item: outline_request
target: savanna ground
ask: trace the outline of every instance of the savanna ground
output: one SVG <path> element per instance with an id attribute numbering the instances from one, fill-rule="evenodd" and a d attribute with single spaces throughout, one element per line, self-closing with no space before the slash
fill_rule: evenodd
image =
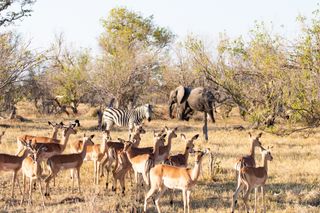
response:
<path id="1" fill-rule="evenodd" d="M 320 130 L 306 138 L 304 133 L 298 133 L 285 137 L 280 137 L 266 133 L 262 136 L 261 141 L 265 147 L 273 145 L 272 155 L 274 159 L 269 165 L 269 178 L 267 182 L 266 205 L 269 212 L 320 212 L 320 191 L 319 187 L 320 179 L 320 154 Z M 105 179 L 101 179 L 99 187 L 93 184 L 93 162 L 85 162 L 81 170 L 82 191 L 81 195 L 76 191 L 72 193 L 69 171 L 60 172 L 57 179 L 56 187 L 51 187 L 51 200 L 46 200 L 46 205 L 43 210 L 39 191 L 33 192 L 33 206 L 27 206 L 26 202 L 20 207 L 19 202 L 21 196 L 17 186 L 15 192 L 15 199 L 10 199 L 11 181 L 12 173 L 1 173 L 0 180 L 0 207 L 1 211 L 19 212 L 23 211 L 48 212 L 128 212 L 134 209 L 140 212 L 144 201 L 135 202 L 135 187 L 132 187 L 128 178 L 126 186 L 127 190 L 124 198 L 119 192 L 113 193 L 110 188 L 105 190 Z M 231 197 L 236 187 L 235 172 L 233 168 L 235 160 L 240 156 L 249 153 L 250 143 L 247 131 L 230 130 L 233 125 L 247 125 L 235 115 L 227 119 L 222 120 L 218 115 L 217 123 L 209 125 L 209 142 L 205 143 L 199 138 L 195 144 L 197 149 L 208 147 L 214 152 L 216 162 L 213 176 L 211 177 L 208 168 L 208 157 L 204 158 L 202 173 L 196 186 L 191 193 L 191 212 L 230 212 Z M 77 135 L 71 135 L 69 143 L 79 138 L 85 133 L 95 134 L 94 142 L 100 143 L 102 134 L 94 128 L 97 123 L 96 118 L 91 116 L 93 110 L 81 105 L 80 113 L 77 117 L 55 116 L 43 116 L 36 113 L 30 104 L 20 103 L 18 110 L 18 114 L 32 120 L 30 122 L 0 121 L 0 129 L 7 129 L 1 145 L 1 153 L 15 153 L 16 147 L 16 137 L 23 134 L 43 135 L 47 136 L 51 135 L 51 127 L 48 126 L 47 121 L 67 121 L 76 118 L 80 119 L 81 125 Z M 179 126 L 178 134 L 184 133 L 189 137 L 201 132 L 202 121 L 181 122 L 176 120 L 154 120 L 146 125 L 147 134 L 142 137 L 141 146 L 152 145 L 152 129 L 158 130 L 165 125 L 169 127 Z M 174 206 L 170 207 L 168 192 L 160 200 L 161 209 L 165 212 L 183 212 L 183 205 L 181 192 L 176 190 Z M 173 141 L 172 153 L 183 152 L 184 142 L 178 138 Z M 127 139 L 127 129 L 117 129 L 112 132 L 112 138 L 122 137 Z M 148 207 L 149 212 L 156 212 L 155 207 L 150 200 Z M 240 211 L 244 211 L 242 199 L 239 198 Z M 62 202 L 72 197 L 79 198 L 67 203 Z M 260 153 L 257 149 L 258 161 L 261 165 Z M 194 159 L 191 155 L 188 163 L 193 164 Z M 254 196 L 251 196 L 251 208 Z M 19 178 L 21 183 L 21 172 Z"/>

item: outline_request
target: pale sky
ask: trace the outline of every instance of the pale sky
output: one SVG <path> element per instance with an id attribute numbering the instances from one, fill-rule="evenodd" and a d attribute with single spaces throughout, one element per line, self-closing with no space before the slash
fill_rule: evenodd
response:
<path id="1" fill-rule="evenodd" d="M 274 31 L 291 38 L 295 37 L 298 31 L 298 25 L 295 20 L 299 14 L 305 15 L 310 18 L 312 13 L 316 8 L 319 1 L 311 0 L 204 0 L 94 0 L 38 0 L 34 6 L 32 16 L 24 19 L 22 22 L 18 22 L 13 28 L 22 35 L 25 40 L 31 40 L 31 47 L 40 50 L 49 46 L 53 39 L 55 34 L 63 32 L 67 41 L 71 43 L 76 47 L 80 47 L 91 48 L 94 52 L 98 52 L 98 38 L 103 30 L 101 24 L 101 19 L 106 17 L 111 8 L 120 6 L 124 6 L 131 10 L 138 11 L 144 16 L 153 15 L 155 23 L 161 26 L 167 27 L 180 38 L 182 38 L 191 33 L 209 38 L 213 41 L 217 40 L 220 32 L 225 32 L 232 37 L 247 34 L 248 30 L 252 28 L 255 20 L 262 21 L 268 23 L 272 22 L 274 26 Z"/>

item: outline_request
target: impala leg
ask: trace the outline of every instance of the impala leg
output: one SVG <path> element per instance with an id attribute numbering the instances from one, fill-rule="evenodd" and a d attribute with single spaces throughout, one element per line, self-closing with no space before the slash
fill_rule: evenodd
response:
<path id="1" fill-rule="evenodd" d="M 170 204 L 173 205 L 173 199 L 174 195 L 173 197 L 174 193 L 174 189 L 172 189 L 172 191 L 170 193 Z"/>
<path id="2" fill-rule="evenodd" d="M 155 203 L 157 208 L 158 213 L 162 213 L 161 212 L 159 204 L 160 197 L 164 194 L 167 189 L 165 186 L 162 186 L 162 190 L 161 188 L 160 191 L 156 197 L 155 199 Z"/>
<path id="3" fill-rule="evenodd" d="M 12 184 L 12 188 L 11 197 L 14 198 L 14 187 L 15 185 L 17 172 L 15 170 L 13 173 Z"/>
<path id="4" fill-rule="evenodd" d="M 96 179 L 97 167 L 96 169 L 97 163 L 96 165 L 96 160 L 93 161 L 94 167 L 94 172 L 92 173 L 94 173 L 93 177 L 94 181 L 93 180 L 94 184 L 97 184 Z"/>
<path id="5" fill-rule="evenodd" d="M 187 212 L 189 213 L 190 211 L 190 196 L 191 192 L 189 189 L 187 192 L 186 202 L 187 200 Z"/>
<path id="6" fill-rule="evenodd" d="M 81 193 L 81 191 L 80 184 L 81 186 L 80 181 L 80 168 L 77 168 L 77 173 L 78 187 L 78 192 Z"/>
<path id="7" fill-rule="evenodd" d="M 247 186 L 247 189 L 243 199 L 244 201 L 246 212 L 250 213 L 249 212 L 248 199 L 250 193 L 252 189 L 251 190 L 250 186 Z"/>
<path id="8" fill-rule="evenodd" d="M 99 184 L 99 179 L 100 165 L 100 161 L 96 161 L 96 171 L 97 169 L 96 174 L 96 183 Z"/>
<path id="9" fill-rule="evenodd" d="M 21 195 L 23 195 L 23 194 L 20 184 L 19 179 L 16 180 L 16 181 L 18 185 L 19 189 Z"/>
<path id="10" fill-rule="evenodd" d="M 258 211 L 256 210 L 257 204 L 257 199 L 258 187 L 257 187 L 254 189 L 255 193 L 255 199 L 254 212 L 255 213 Z"/>
<path id="11" fill-rule="evenodd" d="M 21 206 L 23 204 L 25 192 L 25 187 L 26 177 L 27 176 L 23 175 L 23 191 L 22 198 L 20 204 Z"/>
<path id="12" fill-rule="evenodd" d="M 231 212 L 233 213 L 237 203 L 237 200 L 239 192 L 243 189 L 243 183 L 242 185 L 240 181 L 240 184 L 238 181 L 238 185 L 236 190 L 234 194 L 233 193 L 232 208 Z"/>
<path id="13" fill-rule="evenodd" d="M 29 206 L 32 202 L 32 184 L 33 182 L 31 178 L 28 179 L 30 179 L 29 188 L 29 197 L 28 204 Z"/>
<path id="14" fill-rule="evenodd" d="M 184 213 L 188 212 L 186 211 L 187 209 L 187 192 L 184 188 L 184 190 L 182 190 L 183 198 L 184 209 Z"/>
<path id="15" fill-rule="evenodd" d="M 262 201 L 263 207 L 263 212 L 266 213 L 265 200 L 265 191 L 264 186 L 261 186 Z"/>
<path id="16" fill-rule="evenodd" d="M 40 179 L 38 180 L 39 184 L 40 192 L 42 200 L 42 205 L 45 206 L 44 197 L 42 186 L 41 180 Z"/>
<path id="17" fill-rule="evenodd" d="M 144 204 L 144 212 L 146 212 L 147 206 L 147 202 L 150 197 L 155 193 L 156 190 L 157 192 L 157 187 L 154 186 L 153 188 L 153 185 L 147 193 L 145 197 Z"/>

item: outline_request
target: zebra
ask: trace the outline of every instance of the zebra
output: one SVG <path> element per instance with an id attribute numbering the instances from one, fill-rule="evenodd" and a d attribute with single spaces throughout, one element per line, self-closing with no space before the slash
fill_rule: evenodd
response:
<path id="1" fill-rule="evenodd" d="M 143 105 L 138 107 L 134 109 L 128 110 L 121 109 L 109 107 L 104 110 L 103 114 L 102 129 L 105 130 L 110 130 L 115 123 L 118 126 L 128 126 L 129 128 L 129 140 L 131 139 L 131 135 L 135 126 L 139 125 L 142 123 L 143 119 L 147 119 L 150 123 L 151 119 L 152 111 L 152 106 L 149 104 L 145 104 Z"/>

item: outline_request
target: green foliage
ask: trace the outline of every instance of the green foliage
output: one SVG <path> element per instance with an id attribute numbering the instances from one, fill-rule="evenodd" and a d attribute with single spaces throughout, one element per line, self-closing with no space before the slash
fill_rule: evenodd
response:
<path id="1" fill-rule="evenodd" d="M 144 17 L 137 13 L 124 8 L 115 8 L 111 10 L 109 15 L 102 23 L 105 30 L 101 36 L 99 41 L 103 51 L 103 56 L 97 60 L 98 68 L 93 77 L 93 81 L 98 90 L 117 99 L 118 106 L 125 107 L 131 102 L 135 103 L 139 97 L 146 93 L 151 81 L 156 78 L 157 71 L 160 67 L 162 57 L 165 53 L 166 48 L 173 38 L 172 33 L 167 29 L 153 24 L 153 16 Z"/>

